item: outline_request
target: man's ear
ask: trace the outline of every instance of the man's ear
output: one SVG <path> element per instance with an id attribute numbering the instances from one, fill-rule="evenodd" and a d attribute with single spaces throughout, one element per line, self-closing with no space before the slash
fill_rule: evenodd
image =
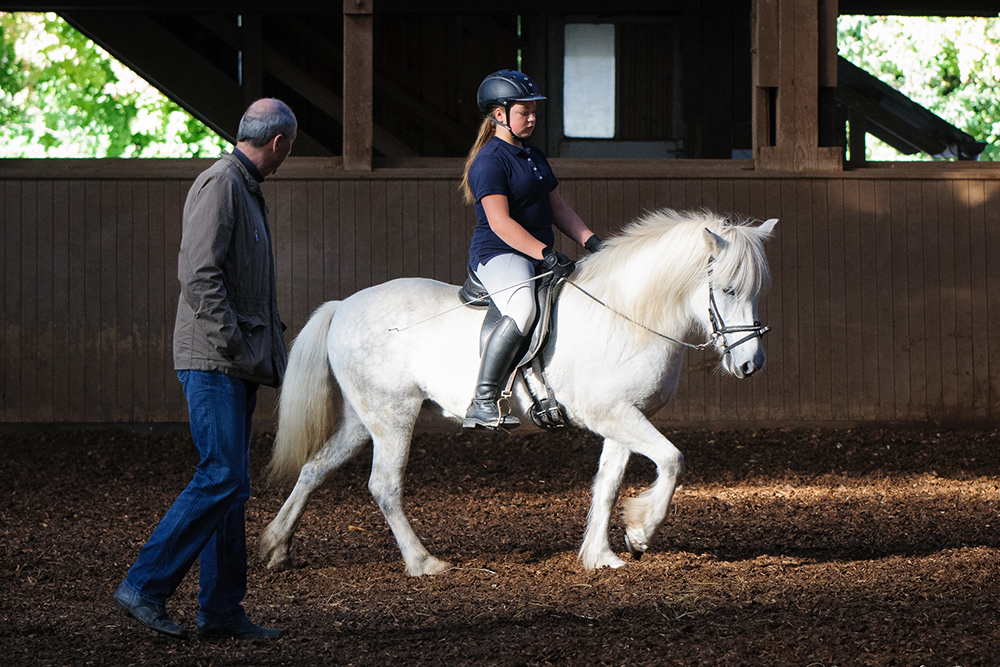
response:
<path id="1" fill-rule="evenodd" d="M 269 147 L 273 153 L 277 153 L 279 149 L 280 143 L 285 135 L 281 134 L 276 134 L 269 144 Z"/>

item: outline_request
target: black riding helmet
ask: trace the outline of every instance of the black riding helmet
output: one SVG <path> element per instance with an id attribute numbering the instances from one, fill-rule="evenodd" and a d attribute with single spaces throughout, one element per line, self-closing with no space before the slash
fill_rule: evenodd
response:
<path id="1" fill-rule="evenodd" d="M 477 102 L 481 114 L 486 117 L 491 107 L 498 106 L 504 109 L 505 122 L 503 126 L 510 132 L 509 117 L 509 110 L 512 103 L 542 100 L 546 99 L 540 92 L 538 87 L 532 79 L 523 73 L 508 69 L 495 72 L 486 77 L 480 85 L 477 94 Z"/>

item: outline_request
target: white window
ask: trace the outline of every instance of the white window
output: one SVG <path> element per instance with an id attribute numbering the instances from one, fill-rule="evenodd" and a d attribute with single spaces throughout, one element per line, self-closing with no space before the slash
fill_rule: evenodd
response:
<path id="1" fill-rule="evenodd" d="M 563 112 L 564 136 L 578 138 L 614 138 L 615 131 L 615 26 L 611 24 L 566 24 L 565 29 Z"/>

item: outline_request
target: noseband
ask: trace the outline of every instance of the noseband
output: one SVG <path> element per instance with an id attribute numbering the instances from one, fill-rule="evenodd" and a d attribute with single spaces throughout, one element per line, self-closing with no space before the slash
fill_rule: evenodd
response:
<path id="1" fill-rule="evenodd" d="M 715 297 L 713 282 L 709 281 L 709 317 L 713 328 L 712 340 L 718 347 L 721 338 L 721 352 L 723 356 L 730 353 L 732 349 L 755 338 L 761 338 L 772 329 L 768 326 L 764 326 L 756 319 L 752 325 L 743 325 L 727 327 L 718 308 Z M 733 343 L 728 343 L 727 334 L 735 334 L 738 333 L 748 334 Z"/>

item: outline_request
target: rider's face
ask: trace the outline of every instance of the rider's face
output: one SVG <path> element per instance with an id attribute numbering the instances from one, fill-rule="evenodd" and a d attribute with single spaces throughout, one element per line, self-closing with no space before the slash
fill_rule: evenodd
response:
<path id="1" fill-rule="evenodd" d="M 526 138 L 530 136 L 535 126 L 536 120 L 536 109 L 537 103 L 534 101 L 516 103 L 511 107 L 509 115 L 509 123 L 514 134 L 520 137 Z"/>
<path id="2" fill-rule="evenodd" d="M 533 131 L 536 121 L 536 109 L 537 103 L 534 101 L 516 102 L 510 108 L 507 116 L 511 131 L 516 137 L 525 138 L 529 137 Z M 503 109 L 496 110 L 498 120 L 503 121 Z"/>

